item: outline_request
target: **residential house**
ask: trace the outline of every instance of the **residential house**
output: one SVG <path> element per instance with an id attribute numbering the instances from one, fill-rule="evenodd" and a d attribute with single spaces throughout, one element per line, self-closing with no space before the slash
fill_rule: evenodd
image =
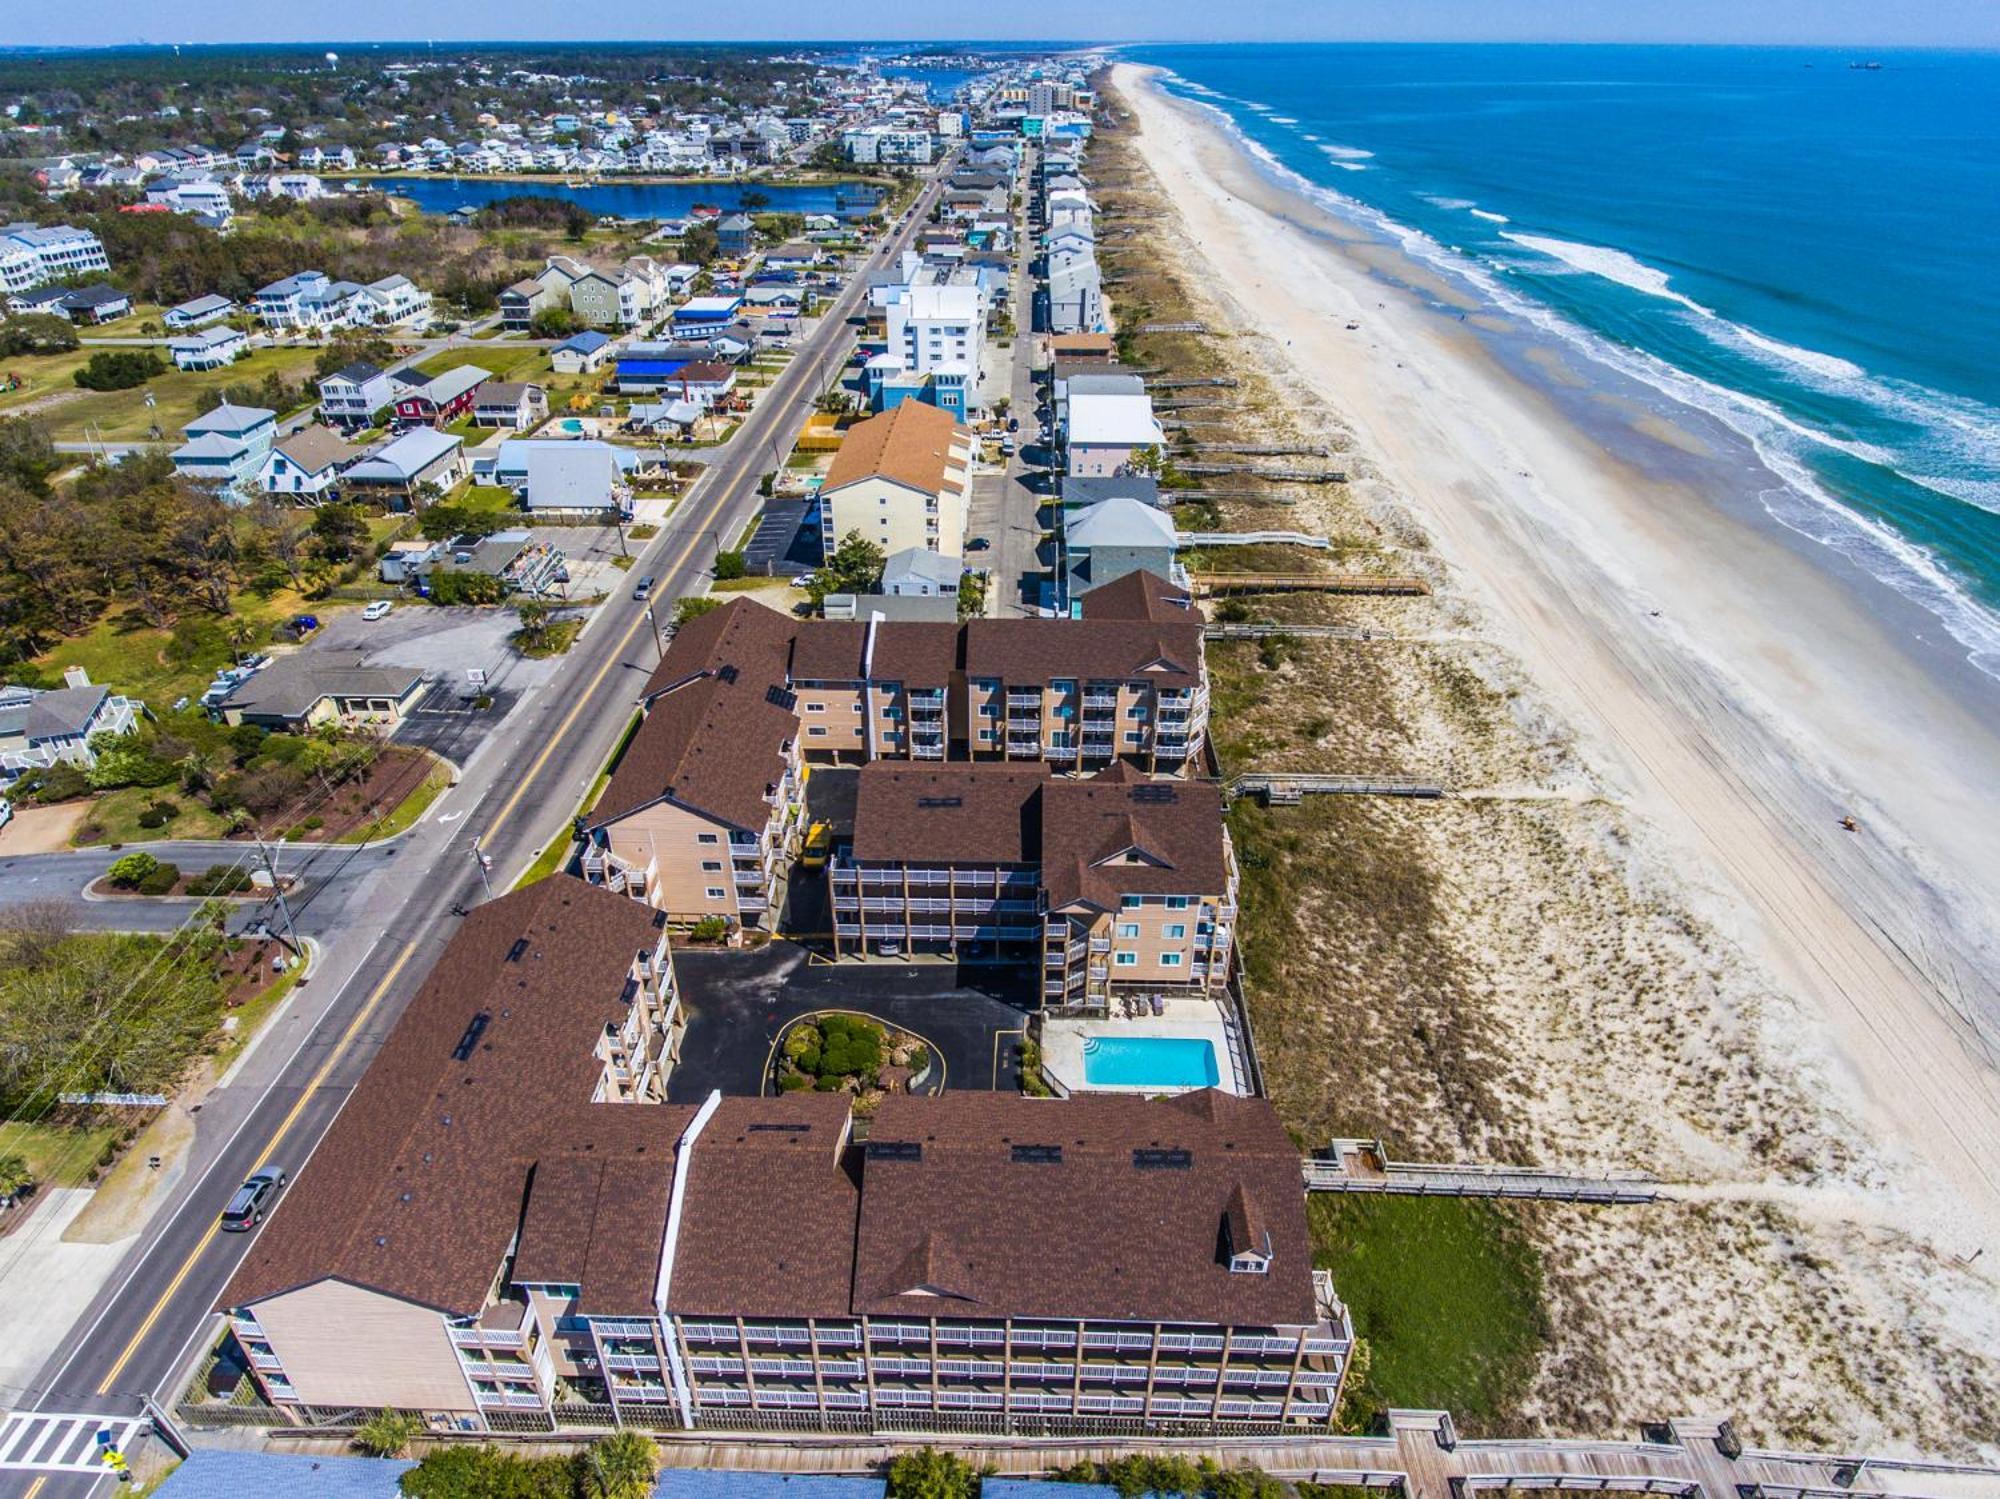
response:
<path id="1" fill-rule="evenodd" d="M 547 394 L 541 385 L 529 382 L 503 382 L 490 380 L 478 386 L 473 406 L 473 418 L 476 425 L 521 430 L 537 424 L 548 415 Z"/>
<path id="2" fill-rule="evenodd" d="M 429 324 L 433 297 L 402 275 L 392 275 L 368 284 L 363 290 L 366 302 L 367 320 L 376 326 Z"/>
<path id="3" fill-rule="evenodd" d="M 1130 498 L 1155 508 L 1171 508 L 1171 492 L 1162 493 L 1156 478 L 1145 475 L 1126 474 L 1096 477 L 1063 477 L 1060 482 L 1059 498 L 1062 508 L 1069 510 L 1093 505 L 1115 498 Z"/>
<path id="4" fill-rule="evenodd" d="M 718 220 L 715 226 L 720 254 L 725 258 L 739 261 L 748 257 L 754 248 L 756 232 L 754 221 L 747 214 L 735 213 Z"/>
<path id="5" fill-rule="evenodd" d="M 572 375 L 594 373 L 609 355 L 613 347 L 611 337 L 600 331 L 592 329 L 578 333 L 558 344 L 551 350 L 550 357 L 555 373 Z"/>
<path id="6" fill-rule="evenodd" d="M 737 320 L 743 309 L 743 298 L 734 293 L 693 298 L 673 309 L 671 316 L 671 330 L 675 338 L 700 338 L 708 336 L 713 330 L 729 326 Z"/>
<path id="7" fill-rule="evenodd" d="M 557 441 L 523 443 L 525 451 L 525 476 L 521 491 L 523 502 L 530 511 L 559 511 L 598 514 L 617 508 L 630 497 L 617 459 L 609 444 Z"/>
<path id="8" fill-rule="evenodd" d="M 196 332 L 168 340 L 168 352 L 177 368 L 186 371 L 216 369 L 231 363 L 248 352 L 248 339 L 244 333 L 234 327 L 223 326 L 205 328 Z"/>
<path id="9" fill-rule="evenodd" d="M 353 282 L 334 281 L 317 270 L 297 273 L 258 289 L 252 300 L 252 309 L 268 329 L 330 330 L 354 325 L 371 320 L 371 304 L 363 287 Z"/>
<path id="10" fill-rule="evenodd" d="M 397 386 L 395 379 L 375 365 L 364 361 L 349 365 L 318 382 L 320 416 L 323 421 L 350 431 L 374 425 L 377 418 L 389 412 L 395 404 Z"/>
<path id="11" fill-rule="evenodd" d="M 179 330 L 199 328 L 227 318 L 236 310 L 235 304 L 228 298 L 213 293 L 177 305 L 167 310 L 162 320 L 168 329 Z"/>
<path id="12" fill-rule="evenodd" d="M 423 696 L 427 686 L 423 673 L 414 667 L 366 663 L 361 652 L 340 652 L 308 648 L 241 679 L 213 709 L 230 726 L 249 724 L 275 732 L 301 733 L 329 725 L 393 732 Z"/>
<path id="13" fill-rule="evenodd" d="M 696 424 L 704 413 L 704 407 L 696 401 L 678 398 L 662 402 L 632 402 L 628 408 L 625 427 L 630 432 L 690 436 Z"/>
<path id="14" fill-rule="evenodd" d="M 970 486 L 971 433 L 946 412 L 920 402 L 908 401 L 849 427 L 821 488 L 824 545 L 828 558 L 846 536 L 854 532 L 890 553 L 917 546 L 956 559 L 962 554 Z"/>
<path id="15" fill-rule="evenodd" d="M 817 265 L 825 253 L 821 247 L 808 241 L 799 240 L 787 242 L 764 252 L 761 258 L 762 265 L 768 270 L 804 270 Z"/>
<path id="16" fill-rule="evenodd" d="M 395 392 L 394 404 L 395 420 L 399 426 L 427 425 L 441 427 L 472 411 L 479 389 L 490 377 L 489 372 L 477 366 L 461 365 L 415 385 L 406 385 Z"/>
<path id="17" fill-rule="evenodd" d="M 474 460 L 474 477 L 476 481 L 518 490 L 527 485 L 529 455 L 540 448 L 561 447 L 572 451 L 587 450 L 609 455 L 623 476 L 638 468 L 646 456 L 637 448 L 596 439 L 551 438 L 506 438 L 480 452 Z"/>
<path id="18" fill-rule="evenodd" d="M 890 596 L 949 598 L 956 600 L 963 567 L 959 559 L 920 547 L 909 547 L 891 554 L 887 557 L 879 585 L 881 593 Z"/>
<path id="19" fill-rule="evenodd" d="M 1165 451 L 1165 434 L 1153 414 L 1150 397 L 1143 393 L 1070 393 L 1064 431 L 1066 462 L 1064 472 L 1073 476 L 1114 476 L 1131 471 L 1135 458 L 1149 450 Z"/>
<path id="20" fill-rule="evenodd" d="M 259 484 L 265 493 L 294 499 L 301 503 L 316 505 L 336 497 L 339 479 L 344 470 L 362 457 L 364 452 L 329 427 L 313 424 L 276 441 L 258 474 Z"/>
<path id="21" fill-rule="evenodd" d="M 110 693 L 109 689 L 91 684 L 84 668 L 73 666 L 64 671 L 65 687 L 48 690 L 10 684 L 0 688 L 0 778 L 11 780 L 22 773 L 68 763 L 88 771 L 98 759 L 90 741 L 98 735 L 116 736 L 133 731 L 144 708 L 139 701 Z"/>
<path id="22" fill-rule="evenodd" d="M 99 324 L 124 316 L 131 311 L 131 302 L 127 294 L 102 283 L 83 287 L 53 286 L 15 293 L 7 298 L 6 306 L 9 313 L 50 315 L 69 321 Z"/>
<path id="23" fill-rule="evenodd" d="M 461 438 L 426 427 L 411 427 L 345 470 L 345 484 L 381 494 L 393 509 L 409 509 L 419 501 L 422 487 L 429 484 L 446 493 L 465 477 L 467 470 Z"/>
<path id="24" fill-rule="evenodd" d="M 276 434 L 276 412 L 262 408 L 238 407 L 225 403 L 188 422 L 183 429 L 187 440 L 171 454 L 175 472 L 182 477 L 227 489 L 247 488 L 260 469 Z"/>
<path id="25" fill-rule="evenodd" d="M 567 304 L 567 279 L 559 285 L 548 279 L 536 277 L 522 280 L 504 289 L 498 297 L 503 326 L 509 332 L 525 332 L 529 330 L 535 315 L 545 308 Z"/>
<path id="26" fill-rule="evenodd" d="M 1141 570 L 1154 574 L 1179 590 L 1188 589 L 1187 571 L 1177 560 L 1179 538 L 1171 517 L 1165 511 L 1136 497 L 1120 496 L 1062 512 L 1056 572 L 1057 607 L 1064 612 L 1081 608 L 1081 598 L 1092 589 Z"/>

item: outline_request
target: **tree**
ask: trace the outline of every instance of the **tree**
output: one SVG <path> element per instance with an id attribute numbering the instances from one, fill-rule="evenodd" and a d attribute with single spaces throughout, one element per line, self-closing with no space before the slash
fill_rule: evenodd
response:
<path id="1" fill-rule="evenodd" d="M 658 1444 L 638 1431 L 624 1430 L 599 1440 L 583 1453 L 580 1465 L 583 1491 L 591 1499 L 649 1499 L 659 1473 L 660 1455 Z"/>
<path id="2" fill-rule="evenodd" d="M 719 552 L 716 557 L 713 570 L 713 577 L 718 581 L 731 581 L 745 578 L 749 572 L 743 551 L 737 550 Z"/>
<path id="3" fill-rule="evenodd" d="M 965 1460 L 953 1454 L 940 1452 L 928 1446 L 915 1451 L 901 1453 L 890 1465 L 887 1482 L 887 1499 L 976 1499 L 980 1472 Z"/>
<path id="4" fill-rule="evenodd" d="M 520 634 L 524 643 L 532 648 L 539 648 L 546 643 L 551 610 L 546 603 L 535 599 L 525 599 L 517 604 L 516 610 L 520 625 Z"/>
<path id="5" fill-rule="evenodd" d="M 73 325 L 65 319 L 46 314 L 20 314 L 0 322 L 0 357 L 53 354 L 73 351 L 80 347 L 80 339 Z"/>
<path id="6" fill-rule="evenodd" d="M 541 338 L 562 338 L 576 331 L 580 321 L 569 308 L 551 305 L 538 310 L 531 319 L 530 331 L 533 336 Z"/>
<path id="7" fill-rule="evenodd" d="M 394 362 L 395 356 L 393 345 L 378 332 L 364 329 L 345 329 L 335 332 L 315 360 L 315 374 L 322 379 L 359 361 L 385 367 Z"/>
<path id="8" fill-rule="evenodd" d="M 32 1188 L 36 1179 L 25 1156 L 18 1153 L 0 1154 L 0 1205 L 9 1205 Z"/>
<path id="9" fill-rule="evenodd" d="M 680 254 L 682 259 L 697 266 L 705 266 L 717 259 L 720 253 L 719 236 L 713 224 L 706 222 L 697 222 L 689 225 L 682 235 L 680 241 Z"/>
<path id="10" fill-rule="evenodd" d="M 312 525 L 313 544 L 320 557 L 330 563 L 342 564 L 351 561 L 368 535 L 365 519 L 359 507 L 346 504 L 333 504 L 320 507 L 315 513 Z"/>
<path id="11" fill-rule="evenodd" d="M 141 850 L 121 856 L 108 868 L 106 875 L 107 882 L 115 887 L 127 889 L 136 888 L 161 868 L 160 861 L 154 856 Z"/>
<path id="12" fill-rule="evenodd" d="M 830 593 L 859 593 L 872 591 L 880 578 L 886 559 L 882 547 L 863 537 L 859 531 L 850 531 L 840 542 L 829 562 L 813 574 L 807 592 L 816 606 Z"/>
<path id="13" fill-rule="evenodd" d="M 427 540 L 446 541 L 458 537 L 483 538 L 503 528 L 507 519 L 498 512 L 461 505 L 440 503 L 425 507 L 418 516 L 419 531 Z"/>
<path id="14" fill-rule="evenodd" d="M 412 1440 L 423 1431 L 423 1423 L 415 1413 L 399 1410 L 383 1410 L 378 1412 L 354 1432 L 354 1444 L 369 1456 L 381 1458 L 397 1458 L 404 1454 Z"/>
<path id="15" fill-rule="evenodd" d="M 135 388 L 166 371 L 167 364 L 150 349 L 100 350 L 92 354 L 84 366 L 74 371 L 72 377 L 76 386 L 93 391 L 115 391 Z"/>
<path id="16" fill-rule="evenodd" d="M 257 639 L 260 632 L 252 622 L 238 615 L 230 619 L 225 627 L 225 636 L 230 646 L 235 663 L 241 665 L 243 651 Z"/>

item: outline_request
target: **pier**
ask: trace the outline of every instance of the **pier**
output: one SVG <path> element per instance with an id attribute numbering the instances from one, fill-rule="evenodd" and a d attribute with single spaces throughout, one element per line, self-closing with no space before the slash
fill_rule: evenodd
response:
<path id="1" fill-rule="evenodd" d="M 1306 592 L 1357 595 L 1421 596 L 1431 591 L 1424 579 L 1408 575 L 1310 573 L 1190 572 L 1190 583 L 1198 595 L 1209 596 L 1245 593 Z"/>
<path id="2" fill-rule="evenodd" d="M 1339 470 L 1317 470 L 1265 467 L 1249 463 L 1187 462 L 1176 465 L 1182 473 L 1197 476 L 1226 475 L 1240 475 L 1283 482 L 1308 483 L 1347 483 L 1347 472 Z"/>
<path id="3" fill-rule="evenodd" d="M 1331 624 L 1286 624 L 1271 622 L 1251 623 L 1213 623 L 1205 627 L 1204 638 L 1211 641 L 1250 640 L 1293 637 L 1328 638 L 1355 641 L 1391 641 L 1398 638 L 1395 632 L 1379 628 Z"/>
<path id="4" fill-rule="evenodd" d="M 1303 1172 L 1307 1191 L 1546 1200 L 1603 1204 L 1643 1204 L 1658 1201 L 1662 1190 L 1655 1178 L 1642 1174 L 1596 1177 L 1548 1171 L 1530 1167 L 1394 1162 L 1380 1140 L 1334 1139 L 1324 1152 L 1304 1159 Z"/>
<path id="5" fill-rule="evenodd" d="M 1306 795 L 1357 795 L 1439 799 L 1449 794 L 1445 784 L 1416 777 L 1343 775 L 1275 772 L 1246 772 L 1231 779 L 1226 789 L 1229 796 L 1257 795 L 1266 806 L 1299 806 Z"/>

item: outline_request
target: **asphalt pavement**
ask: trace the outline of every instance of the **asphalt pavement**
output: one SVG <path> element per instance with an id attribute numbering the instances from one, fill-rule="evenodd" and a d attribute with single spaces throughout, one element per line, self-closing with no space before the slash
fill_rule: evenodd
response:
<path id="1" fill-rule="evenodd" d="M 265 1038 L 232 1082 L 206 1100 L 182 1186 L 156 1212 L 132 1251 L 27 1392 L 9 1392 L 8 1404 L 24 1409 L 130 1414 L 150 1395 L 171 1406 L 177 1381 L 198 1347 L 219 1331 L 211 1310 L 248 1241 L 217 1233 L 217 1214 L 243 1176 L 269 1160 L 301 1169 L 456 926 L 458 912 L 511 885 L 552 838 L 566 837 L 572 812 L 635 713 L 638 692 L 663 651 L 657 632 L 676 598 L 700 588 L 717 549 L 731 544 L 758 507 L 757 485 L 851 351 L 864 284 L 858 272 L 633 567 L 658 577 L 659 617 L 620 591 L 594 614 L 555 679 L 528 689 L 502 732 L 488 736 L 463 763 L 463 778 L 413 834 L 376 854 L 380 866 L 364 872 L 356 859 L 295 906 L 303 930 L 324 930 L 322 962 L 299 992 L 281 1034 Z M 84 1495 L 104 1480 L 4 1474 L 0 1494 Z M 914 211 L 889 239 L 891 254 L 908 244 L 938 190 L 935 173 Z"/>

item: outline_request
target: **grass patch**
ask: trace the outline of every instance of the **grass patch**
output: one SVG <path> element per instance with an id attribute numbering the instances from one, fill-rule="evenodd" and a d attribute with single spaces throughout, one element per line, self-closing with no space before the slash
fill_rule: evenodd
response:
<path id="1" fill-rule="evenodd" d="M 11 1122 L 0 1124 L 0 1155 L 17 1154 L 24 1156 L 35 1179 L 42 1187 L 73 1187 L 85 1184 L 106 1149 L 120 1137 L 121 1128 L 112 1124 L 98 1124 L 80 1128 L 35 1123 Z"/>
<path id="2" fill-rule="evenodd" d="M 393 809 L 373 823 L 358 828 L 331 841 L 338 843 L 360 843 L 385 839 L 407 830 L 450 785 L 451 776 L 448 768 L 439 765 Z"/>
<path id="3" fill-rule="evenodd" d="M 47 396 L 62 396 L 37 412 L 57 441 L 83 441 L 87 435 L 113 441 L 144 439 L 156 424 L 167 439 L 177 439 L 181 428 L 196 415 L 196 399 L 205 391 L 240 383 L 257 383 L 273 370 L 294 384 L 311 373 L 318 351 L 312 348 L 259 349 L 238 362 L 210 371 L 182 371 L 170 368 L 141 387 L 121 391 L 91 392 L 75 387 L 72 376 L 96 350 L 88 346 L 76 351 L 39 358 L 8 360 L 8 370 L 23 376 L 23 388 L 0 398 L 0 415 Z M 143 396 L 150 389 L 157 405 L 148 409 Z"/>
<path id="4" fill-rule="evenodd" d="M 519 506 L 514 492 L 506 486 L 469 484 L 455 498 L 454 503 L 468 510 L 487 512 L 514 512 Z"/>
<path id="5" fill-rule="evenodd" d="M 305 972 L 305 963 L 296 961 L 289 969 L 255 996 L 230 1012 L 236 1022 L 235 1029 L 224 1036 L 216 1052 L 216 1071 L 218 1076 L 232 1064 L 289 995 Z"/>
<path id="6" fill-rule="evenodd" d="M 465 365 L 486 369 L 492 379 L 503 382 L 532 380 L 545 385 L 553 369 L 541 347 L 487 343 L 475 348 L 462 347 L 444 350 L 416 363 L 412 369 L 428 377 L 434 377 Z"/>
<path id="7" fill-rule="evenodd" d="M 196 797 L 181 793 L 176 785 L 157 788 L 128 787 L 106 793 L 94 799 L 77 833 L 92 832 L 94 836 L 76 839 L 77 846 L 141 843 L 171 838 L 198 839 L 221 838 L 226 830 L 225 820 Z M 157 802 L 170 803 L 179 810 L 163 825 L 150 828 L 139 825 L 138 818 Z"/>
<path id="8" fill-rule="evenodd" d="M 565 832 L 556 836 L 514 884 L 514 890 L 522 889 L 554 875 L 566 868 L 574 852 L 574 841 Z"/>
<path id="9" fill-rule="evenodd" d="M 741 578 L 713 581 L 710 592 L 718 594 L 747 593 L 785 590 L 790 586 L 787 578 L 749 576 Z"/>
<path id="10" fill-rule="evenodd" d="M 529 659 L 544 659 L 567 653 L 582 628 L 583 620 L 575 618 L 565 618 L 544 624 L 539 641 L 529 642 L 526 630 L 518 630 L 509 638 L 513 648 L 522 656 Z"/>
<path id="11" fill-rule="evenodd" d="M 1450 1410 L 1468 1435 L 1478 1434 L 1514 1414 L 1534 1375 L 1550 1331 L 1542 1307 L 1541 1261 L 1520 1225 L 1507 1210 L 1481 1200 L 1312 1194 L 1307 1203 L 1316 1266 L 1331 1271 L 1336 1289 L 1351 1311 L 1357 1336 L 1369 1343 L 1369 1367 L 1346 1401 L 1352 1424 L 1363 1425 L 1389 1408 Z"/>

